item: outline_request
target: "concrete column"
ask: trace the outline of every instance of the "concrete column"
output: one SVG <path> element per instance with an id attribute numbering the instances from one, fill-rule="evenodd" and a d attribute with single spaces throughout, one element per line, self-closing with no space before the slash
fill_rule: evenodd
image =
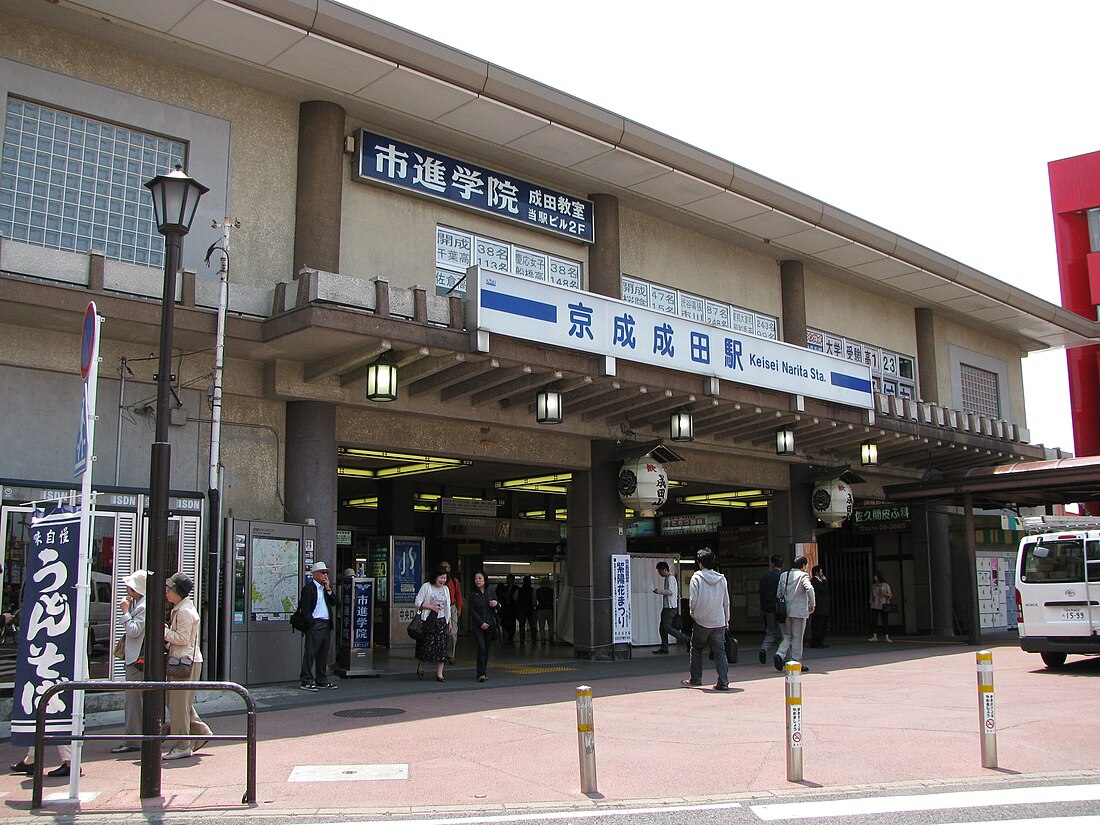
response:
<path id="1" fill-rule="evenodd" d="M 589 291 L 598 294 L 617 299 L 621 298 L 621 259 L 619 202 L 616 196 L 604 194 L 593 194 L 589 196 L 594 205 L 594 221 L 595 243 L 589 251 Z"/>
<path id="2" fill-rule="evenodd" d="M 793 544 L 811 542 L 815 540 L 814 531 L 817 521 L 812 509 L 811 500 L 813 486 L 807 465 L 789 465 L 789 491 L 776 491 L 769 508 L 768 522 L 770 554 L 778 554 L 789 561 L 794 559 Z"/>
<path id="3" fill-rule="evenodd" d="M 782 329 L 784 342 L 805 348 L 807 344 L 807 325 L 804 271 L 802 261 L 787 260 L 780 263 L 781 271 Z"/>
<path id="4" fill-rule="evenodd" d="M 915 315 L 919 390 L 918 397 L 923 401 L 940 404 L 938 381 L 937 350 L 934 313 L 929 308 L 916 308 Z"/>
<path id="5" fill-rule="evenodd" d="M 345 177 L 344 145 L 345 131 L 345 110 L 341 107 L 328 101 L 307 101 L 300 104 L 297 173 L 296 218 L 294 245 L 294 277 L 305 266 L 324 271 L 338 273 L 340 269 L 340 235 L 342 190 Z"/>
<path id="6" fill-rule="evenodd" d="M 412 479 L 393 479 L 379 482 L 377 486 L 378 498 L 378 534 L 383 535 L 415 535 L 414 526 L 414 485 Z"/>
<path id="7" fill-rule="evenodd" d="M 308 519 L 315 520 L 317 531 L 316 560 L 326 562 L 332 570 L 336 563 L 335 550 L 337 515 L 336 407 L 330 403 L 310 401 L 296 401 L 286 403 L 285 487 L 287 519 L 295 523 L 303 523 Z"/>
<path id="8" fill-rule="evenodd" d="M 619 462 L 615 460 L 616 441 L 599 440 L 591 442 L 591 470 L 574 473 L 567 500 L 569 516 L 567 562 L 569 566 L 569 580 L 572 589 L 575 657 L 596 660 L 626 659 L 631 657 L 630 643 L 613 645 L 611 625 L 611 555 L 626 553 L 626 541 L 624 525 L 624 508 L 617 495 L 617 481 Z"/>

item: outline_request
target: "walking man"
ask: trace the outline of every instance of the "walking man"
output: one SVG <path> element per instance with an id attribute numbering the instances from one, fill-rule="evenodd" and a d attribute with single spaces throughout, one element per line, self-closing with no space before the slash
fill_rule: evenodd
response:
<path id="1" fill-rule="evenodd" d="M 702 650 L 709 646 L 712 653 L 717 673 L 716 691 L 729 691 L 728 668 L 725 639 L 729 623 L 730 605 L 727 582 L 724 576 L 715 570 L 716 560 L 714 552 L 705 546 L 696 553 L 697 570 L 692 576 L 689 586 L 689 610 L 694 623 L 690 646 L 690 676 L 680 683 L 687 688 L 702 685 Z"/>
<path id="2" fill-rule="evenodd" d="M 772 648 L 778 646 L 782 638 L 782 631 L 775 615 L 777 590 L 783 563 L 782 556 L 777 554 L 770 557 L 771 569 L 759 581 L 759 599 L 761 611 L 765 622 L 765 631 L 759 654 L 759 662 L 764 665 L 771 654 Z"/>
<path id="3" fill-rule="evenodd" d="M 661 641 L 660 648 L 652 652 L 653 654 L 669 654 L 668 635 L 673 636 L 677 641 L 686 645 L 690 645 L 689 639 L 679 630 L 672 626 L 672 622 L 678 613 L 679 605 L 678 584 L 675 577 L 671 575 L 668 563 L 662 560 L 655 565 L 660 578 L 658 587 L 653 588 L 652 592 L 663 597 L 659 628 L 659 632 Z"/>
<path id="4" fill-rule="evenodd" d="M 791 568 L 781 575 L 777 591 L 783 592 L 787 605 L 787 617 L 783 625 L 783 639 L 772 661 L 777 671 L 782 671 L 787 660 L 803 662 L 803 642 L 806 625 L 810 615 L 814 613 L 816 600 L 814 588 L 805 570 L 809 560 L 804 556 L 799 556 L 792 563 Z M 809 667 L 802 663 L 802 672 L 809 671 Z"/>
<path id="5" fill-rule="evenodd" d="M 816 565 L 811 569 L 812 583 L 815 593 L 816 605 L 811 622 L 809 648 L 828 648 L 824 641 L 829 625 L 829 619 L 831 611 L 831 598 L 830 585 L 824 573 L 821 565 Z"/>
<path id="6" fill-rule="evenodd" d="M 440 566 L 447 572 L 447 586 L 450 596 L 450 623 L 448 633 L 446 651 L 446 661 L 448 665 L 453 665 L 457 643 L 458 627 L 458 620 L 461 615 L 463 607 L 463 600 L 460 581 L 451 571 L 451 564 L 447 561 L 443 561 Z"/>
<path id="7" fill-rule="evenodd" d="M 311 567 L 311 579 L 305 583 L 300 596 L 298 610 L 308 621 L 304 634 L 304 646 L 300 677 L 301 689 L 315 692 L 319 689 L 336 689 L 337 685 L 328 680 L 328 660 L 331 638 L 333 613 L 336 601 L 329 578 L 329 571 L 324 561 L 318 561 Z"/>

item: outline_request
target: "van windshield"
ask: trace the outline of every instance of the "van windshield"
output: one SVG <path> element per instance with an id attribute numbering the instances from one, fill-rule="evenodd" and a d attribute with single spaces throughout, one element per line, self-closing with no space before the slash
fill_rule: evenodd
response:
<path id="1" fill-rule="evenodd" d="M 1100 542 L 1093 540 L 1069 539 L 1071 540 L 1053 540 L 1029 543 L 1025 545 L 1020 577 L 1022 581 L 1036 583 L 1071 583 L 1085 581 L 1085 545 L 1087 544 L 1089 560 L 1100 559 Z M 1100 566 L 1094 563 L 1089 565 L 1089 581 L 1100 581 Z"/>

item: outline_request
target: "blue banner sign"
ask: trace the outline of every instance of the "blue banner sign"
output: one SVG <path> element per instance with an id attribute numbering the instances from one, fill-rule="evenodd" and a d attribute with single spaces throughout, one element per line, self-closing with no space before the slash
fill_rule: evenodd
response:
<path id="1" fill-rule="evenodd" d="M 421 539 L 393 539 L 392 604 L 413 604 L 417 593 L 422 583 L 423 567 L 423 547 Z"/>
<path id="2" fill-rule="evenodd" d="M 359 150 L 358 169 L 352 176 L 357 180 L 381 184 L 516 222 L 531 228 L 589 243 L 594 242 L 594 215 L 592 202 L 410 144 L 360 129 L 357 136 Z"/>
<path id="3" fill-rule="evenodd" d="M 473 267 L 468 272 L 467 313 L 478 351 L 488 352 L 488 337 L 478 333 L 489 332 L 564 348 L 714 377 L 739 383 L 869 409 L 873 407 L 870 368 L 789 344 L 741 334 L 688 319 L 668 315 L 602 296 Z"/>
<path id="4" fill-rule="evenodd" d="M 372 646 L 374 592 L 374 580 L 370 578 L 356 578 L 345 579 L 343 586 L 342 612 L 345 624 L 342 630 L 343 636 L 351 650 L 369 650 Z"/>
<path id="5" fill-rule="evenodd" d="M 73 681 L 77 640 L 76 612 L 80 514 L 65 507 L 33 520 L 27 553 L 11 720 L 11 743 L 17 747 L 31 747 L 34 743 L 35 720 L 39 699 L 45 690 L 58 683 Z M 72 693 L 61 693 L 52 698 L 47 708 L 45 733 L 62 733 L 72 731 Z"/>

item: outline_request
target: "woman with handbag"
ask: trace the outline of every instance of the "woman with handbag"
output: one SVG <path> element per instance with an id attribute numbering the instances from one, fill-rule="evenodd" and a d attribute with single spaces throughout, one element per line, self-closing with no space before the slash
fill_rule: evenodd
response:
<path id="1" fill-rule="evenodd" d="M 166 678 L 170 681 L 196 681 L 201 677 L 202 657 L 200 649 L 200 618 L 190 595 L 195 587 L 192 581 L 185 573 L 177 572 L 166 581 L 166 599 L 172 605 L 169 624 L 165 626 L 164 636 L 167 648 Z M 205 738 L 188 740 L 174 740 L 169 750 L 163 756 L 163 760 L 175 760 L 189 757 L 204 745 L 212 732 L 194 710 L 194 691 L 174 690 L 167 692 L 171 736 L 197 735 Z"/>
<path id="2" fill-rule="evenodd" d="M 496 638 L 496 621 L 495 610 L 498 604 L 495 598 L 491 598 L 487 589 L 487 580 L 484 572 L 478 571 L 474 576 L 474 589 L 470 595 L 469 602 L 477 650 L 476 668 L 478 681 L 482 682 L 487 681 L 487 666 L 490 642 Z"/>
<path id="3" fill-rule="evenodd" d="M 447 586 L 447 571 L 440 566 L 434 570 L 431 578 L 422 585 L 415 598 L 415 606 L 419 611 L 423 624 L 420 636 L 416 641 L 415 654 L 418 661 L 417 678 L 422 680 L 424 673 L 424 662 L 434 662 L 436 666 L 436 681 L 445 682 L 444 669 L 450 612 L 450 595 Z"/>
<path id="4" fill-rule="evenodd" d="M 877 642 L 880 627 L 887 643 L 893 642 L 888 633 L 889 628 L 887 614 L 888 610 L 887 605 L 892 604 L 892 591 L 881 571 L 875 571 L 871 590 L 870 603 L 872 628 L 873 632 L 868 641 Z"/>

